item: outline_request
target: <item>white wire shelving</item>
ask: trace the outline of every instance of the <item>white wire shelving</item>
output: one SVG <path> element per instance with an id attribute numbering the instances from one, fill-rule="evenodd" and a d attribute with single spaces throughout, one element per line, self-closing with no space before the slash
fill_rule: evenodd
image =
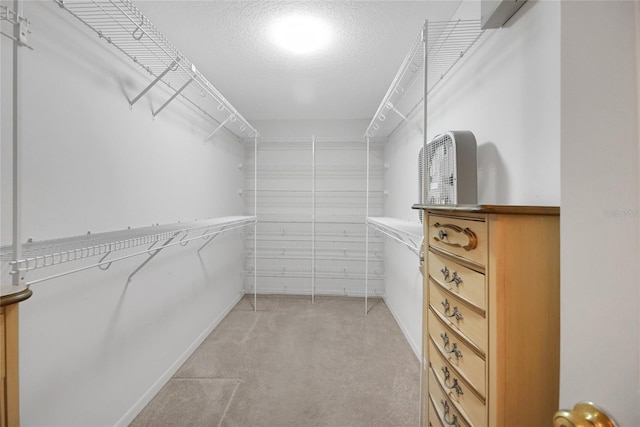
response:
<path id="1" fill-rule="evenodd" d="M 169 96 L 163 104 L 154 107 L 152 114 L 154 118 L 164 110 L 175 98 L 179 96 L 214 121 L 215 127 L 206 139 L 210 138 L 221 129 L 225 128 L 239 139 L 259 137 L 259 133 L 197 69 L 134 5 L 130 0 L 52 0 L 82 22 L 102 39 L 128 57 L 136 64 L 145 70 L 154 80 L 128 102 L 131 107 L 158 83 L 163 83 L 168 89 Z"/>
<path id="2" fill-rule="evenodd" d="M 365 137 L 389 137 L 404 123 L 410 121 L 410 117 L 424 104 L 424 100 L 428 95 L 469 51 L 484 32 L 479 19 L 433 22 L 427 21 L 411 46 L 389 88 L 365 132 Z M 422 84 L 422 92 L 413 88 Z"/>
<path id="3" fill-rule="evenodd" d="M 384 283 L 384 237 L 378 236 L 366 241 L 365 198 L 370 197 L 372 211 L 380 215 L 385 195 L 382 188 L 385 166 L 382 162 L 382 141 L 375 138 L 370 141 L 375 158 L 371 165 L 365 165 L 365 148 L 361 138 L 346 137 L 319 137 L 310 136 L 261 139 L 253 152 L 247 144 L 248 162 L 259 156 L 261 164 L 254 169 L 245 168 L 245 185 L 240 194 L 248 200 L 253 199 L 258 195 L 255 207 L 259 213 L 259 223 L 255 230 L 248 228 L 245 234 L 245 291 L 257 293 L 285 293 L 315 296 L 331 294 L 353 296 L 382 295 Z M 373 184 L 365 192 L 365 182 L 370 175 Z M 371 289 L 364 289 L 365 280 L 372 284 Z M 372 254 L 368 257 L 364 256 L 367 249 Z"/>
<path id="4" fill-rule="evenodd" d="M 18 29 L 10 34 L 4 31 L 0 30 L 0 35 L 4 36 L 16 42 L 19 46 L 23 46 L 32 49 L 28 41 L 28 34 L 30 34 L 29 27 L 30 23 L 28 19 L 21 15 L 21 10 L 13 10 L 8 6 L 0 4 L 0 22 L 4 21 Z"/>
<path id="5" fill-rule="evenodd" d="M 424 120 L 419 129 L 425 144 L 427 122 L 426 115 L 426 101 L 429 94 L 470 50 L 482 35 L 484 31 L 481 27 L 481 21 L 477 19 L 433 22 L 427 21 L 412 44 L 390 86 L 365 132 L 364 138 L 368 141 L 374 138 L 390 138 L 399 127 L 406 123 L 412 122 L 411 117 L 424 105 Z M 406 245 L 410 250 L 419 256 L 423 232 L 421 223 L 411 223 L 395 218 L 367 217 L 366 222 L 369 226 Z"/>
<path id="6" fill-rule="evenodd" d="M 414 253 L 419 257 L 423 238 L 423 226 L 421 223 L 389 217 L 369 217 L 365 220 L 369 226 L 387 236 L 408 247 Z"/>
<path id="7" fill-rule="evenodd" d="M 8 245 L 0 248 L 0 258 L 3 263 L 8 262 L 11 274 L 25 274 L 32 271 L 92 258 L 102 257 L 94 262 L 74 268 L 73 266 L 40 278 L 26 282 L 27 286 L 44 281 L 96 267 L 105 270 L 114 262 L 140 255 L 148 255 L 147 259 L 128 277 L 128 281 L 144 266 L 163 249 L 177 245 L 186 246 L 189 242 L 197 240 L 203 242 L 198 250 L 199 251 L 207 245 L 219 234 L 251 225 L 256 223 L 256 216 L 227 216 L 198 221 L 145 227 L 34 242 L 30 241 L 22 245 L 22 258 L 13 262 L 12 246 Z"/>

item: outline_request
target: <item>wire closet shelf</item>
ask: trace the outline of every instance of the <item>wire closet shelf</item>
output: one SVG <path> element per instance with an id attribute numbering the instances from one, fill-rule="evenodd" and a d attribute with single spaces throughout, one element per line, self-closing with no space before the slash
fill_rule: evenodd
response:
<path id="1" fill-rule="evenodd" d="M 386 217 L 369 217 L 366 219 L 367 225 L 398 242 L 408 247 L 414 253 L 420 257 L 423 235 L 422 224 L 396 218 Z"/>
<path id="2" fill-rule="evenodd" d="M 0 258 L 3 263 L 8 262 L 11 270 L 9 274 L 24 274 L 28 272 L 80 260 L 102 256 L 99 261 L 76 268 L 69 268 L 51 275 L 26 282 L 27 286 L 47 280 L 95 267 L 105 270 L 110 267 L 111 263 L 135 256 L 147 254 L 152 257 L 167 247 L 178 245 L 185 246 L 190 242 L 196 240 L 204 241 L 199 250 L 203 248 L 221 233 L 248 226 L 256 223 L 256 216 L 227 216 L 198 221 L 160 225 L 55 239 L 36 242 L 30 241 L 22 245 L 22 259 L 13 262 L 13 252 L 11 244 L 0 248 Z M 109 255 L 116 252 L 127 252 L 119 257 Z M 130 279 L 147 261 L 146 261 L 128 278 Z M 148 245 L 148 247 L 138 251 L 134 249 Z"/>
<path id="3" fill-rule="evenodd" d="M 129 0 L 52 0 L 62 8 L 78 19 L 108 43 L 113 46 L 152 76 L 154 80 L 135 97 L 128 102 L 131 107 L 160 81 L 168 88 L 169 96 L 163 104 L 155 107 L 152 113 L 154 118 L 170 103 L 179 96 L 216 123 L 216 127 L 207 139 L 224 127 L 239 139 L 244 138 L 259 138 L 259 133 L 197 69 Z"/>
<path id="4" fill-rule="evenodd" d="M 418 35 L 411 46 L 389 88 L 365 132 L 365 138 L 379 137 L 387 138 L 404 123 L 410 121 L 410 116 L 423 104 L 426 97 L 444 78 L 451 71 L 461 58 L 465 56 L 484 32 L 479 20 L 461 20 L 432 22 L 426 21 L 423 29 Z M 417 91 L 413 87 L 424 83 L 423 92 Z"/>

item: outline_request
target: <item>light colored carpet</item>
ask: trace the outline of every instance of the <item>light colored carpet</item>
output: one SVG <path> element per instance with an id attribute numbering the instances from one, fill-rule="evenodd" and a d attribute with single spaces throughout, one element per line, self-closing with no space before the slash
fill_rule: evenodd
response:
<path id="1" fill-rule="evenodd" d="M 283 296 L 258 296 L 257 312 L 253 312 L 253 296 L 247 296 L 242 299 L 134 421 L 130 426 L 213 427 L 394 427 L 417 426 L 419 422 L 419 363 L 384 302 L 379 299 L 369 299 L 369 314 L 364 316 L 364 301 L 360 298 L 332 297 L 317 297 L 313 305 L 309 297 Z"/>

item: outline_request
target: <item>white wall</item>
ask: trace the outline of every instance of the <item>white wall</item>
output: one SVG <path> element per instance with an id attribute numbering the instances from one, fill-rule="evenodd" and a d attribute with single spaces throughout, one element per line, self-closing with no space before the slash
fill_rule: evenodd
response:
<path id="1" fill-rule="evenodd" d="M 430 93 L 428 107 L 428 140 L 446 130 L 468 129 L 474 133 L 478 144 L 478 199 L 481 204 L 560 205 L 560 119 L 559 115 L 560 53 L 558 41 L 560 33 L 559 2 L 527 2 L 503 28 L 486 31 L 476 47 L 443 82 Z"/>
<path id="2" fill-rule="evenodd" d="M 638 145 L 638 85 L 636 36 L 633 1 L 591 2 L 562 2 L 562 48 L 562 178 L 561 255 L 562 259 L 561 316 L 561 407 L 571 407 L 580 400 L 593 401 L 611 413 L 623 427 L 640 425 L 639 338 L 640 334 L 639 301 L 639 266 L 640 252 L 638 238 L 640 231 Z"/>
<path id="3" fill-rule="evenodd" d="M 478 175 L 479 203 L 494 204 L 560 205 L 560 141 L 559 94 L 560 54 L 558 42 L 560 35 L 559 3 L 555 2 L 528 2 L 504 28 L 487 31 L 478 44 L 430 94 L 428 105 L 428 139 L 446 130 L 471 130 L 476 136 L 478 147 Z M 416 111 L 411 124 L 404 124 L 386 145 L 385 160 L 389 165 L 385 183 L 389 193 L 384 215 L 417 221 L 417 213 L 410 208 L 418 199 L 417 156 L 422 143 L 420 130 L 423 111 Z M 386 300 L 415 350 L 421 347 L 422 279 L 417 269 L 417 258 L 406 249 L 388 241 L 386 252 Z M 466 2 L 458 12 L 460 18 L 479 17 L 479 2 Z"/>
<path id="4" fill-rule="evenodd" d="M 385 175 L 385 188 L 388 192 L 384 216 L 403 219 L 418 223 L 419 219 L 418 211 L 412 210 L 411 206 L 419 201 L 418 178 L 418 154 L 422 144 L 423 111 L 420 107 L 410 118 L 412 123 L 407 123 L 400 127 L 385 146 L 385 162 L 389 165 Z M 418 358 L 422 347 L 422 277 L 418 269 L 419 259 L 407 247 L 390 239 L 386 239 L 385 254 L 385 269 L 386 273 L 385 300 Z"/>
<path id="5" fill-rule="evenodd" d="M 167 91 L 155 87 L 129 111 L 127 98 L 133 99 L 152 79 L 53 2 L 25 2 L 25 14 L 31 22 L 33 52 L 24 49 L 21 79 L 23 108 L 23 237 L 38 240 L 167 223 L 244 213 L 244 203 L 237 193 L 243 182 L 243 173 L 237 166 L 245 156 L 242 144 L 222 131 L 206 143 L 204 139 L 217 126 L 180 100 L 176 100 L 153 121 L 150 113 L 169 97 Z M 34 297 L 21 304 L 20 358 L 22 426 L 92 426 L 126 425 L 241 295 L 242 246 L 241 233 L 236 231 L 218 237 L 198 255 L 198 242 L 163 250 L 127 284 L 127 277 L 146 257 L 136 257 L 114 264 L 106 272 L 94 269 L 33 285 Z M 8 119 L 4 94 L 9 76 L 5 72 L 6 44 L 3 40 L 2 197 L 2 244 L 10 243 L 10 209 L 5 192 L 7 159 L 10 155 L 10 140 L 4 137 Z"/>

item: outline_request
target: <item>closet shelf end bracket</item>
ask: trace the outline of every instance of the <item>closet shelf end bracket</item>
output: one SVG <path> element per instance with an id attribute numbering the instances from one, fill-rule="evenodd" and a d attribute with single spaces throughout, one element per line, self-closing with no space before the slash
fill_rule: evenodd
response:
<path id="1" fill-rule="evenodd" d="M 181 61 L 179 57 L 172 61 L 166 69 L 161 73 L 144 89 L 134 99 L 128 102 L 131 108 L 132 106 L 154 86 L 160 81 L 161 81 L 164 76 L 171 71 L 175 71 L 179 61 Z"/>

